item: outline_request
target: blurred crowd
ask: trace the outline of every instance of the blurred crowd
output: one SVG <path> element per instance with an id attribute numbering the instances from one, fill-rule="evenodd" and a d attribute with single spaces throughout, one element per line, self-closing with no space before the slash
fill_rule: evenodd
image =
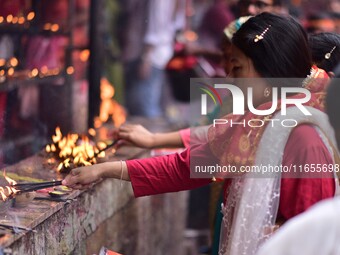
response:
<path id="1" fill-rule="evenodd" d="M 285 15 L 292 15 L 300 22 L 309 34 L 324 33 L 340 33 L 340 5 L 338 0 L 319 1 L 289 0 L 180 0 L 173 1 L 169 0 L 158 1 L 153 0 L 130 0 L 121 2 L 121 20 L 116 24 L 120 27 L 118 35 L 121 49 L 125 82 L 123 87 L 125 95 L 125 105 L 130 115 L 137 115 L 151 118 L 166 117 L 180 120 L 180 116 L 176 116 L 176 107 L 170 107 L 177 104 L 177 115 L 186 114 L 181 105 L 188 103 L 190 98 L 189 83 L 191 77 L 226 77 L 222 62 L 224 29 L 236 19 L 243 16 L 253 16 L 263 12 L 268 12 Z M 169 100 L 172 91 L 173 98 Z"/>

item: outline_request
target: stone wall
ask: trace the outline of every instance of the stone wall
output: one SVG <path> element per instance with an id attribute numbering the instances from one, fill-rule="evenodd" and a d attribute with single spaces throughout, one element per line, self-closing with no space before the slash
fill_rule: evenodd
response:
<path id="1" fill-rule="evenodd" d="M 36 233 L 29 232 L 11 245 L 12 254 L 32 254 L 36 255 L 43 254 L 53 255 L 66 254 L 97 254 L 103 245 L 125 255 L 149 255 L 184 254 L 183 241 L 183 234 L 185 226 L 187 198 L 187 192 L 183 192 L 146 197 L 135 199 L 132 194 L 131 184 L 127 182 L 122 185 L 117 180 L 105 180 L 77 197 L 77 200 L 67 204 L 35 228 Z"/>

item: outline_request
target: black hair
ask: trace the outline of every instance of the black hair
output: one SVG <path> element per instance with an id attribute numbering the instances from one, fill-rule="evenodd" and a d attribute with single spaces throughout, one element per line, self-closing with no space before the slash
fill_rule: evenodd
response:
<path id="1" fill-rule="evenodd" d="M 340 60 L 340 35 L 335 33 L 319 33 L 317 34 L 313 34 L 309 36 L 309 43 L 311 51 L 312 57 L 313 62 L 319 67 L 323 69 L 328 72 L 332 71 L 336 67 Z"/>
<path id="2" fill-rule="evenodd" d="M 335 71 L 335 77 L 330 84 L 328 88 L 326 99 L 326 110 L 329 117 L 330 122 L 334 129 L 340 129 L 340 99 L 339 101 L 340 93 L 340 64 L 339 64 Z"/>
<path id="3" fill-rule="evenodd" d="M 307 35 L 301 25 L 293 17 L 280 16 L 264 12 L 248 20 L 234 35 L 232 39 L 232 43 L 251 59 L 256 70 L 262 77 L 269 78 L 305 78 L 310 72 L 312 62 L 308 44 Z M 268 27 L 269 29 L 265 34 L 263 39 L 255 42 L 256 35 L 261 35 Z"/>

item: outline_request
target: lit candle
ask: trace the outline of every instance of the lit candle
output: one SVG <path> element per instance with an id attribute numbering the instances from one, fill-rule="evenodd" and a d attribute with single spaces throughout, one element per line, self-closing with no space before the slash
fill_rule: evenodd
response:
<path id="1" fill-rule="evenodd" d="M 20 18 L 17 17 L 13 17 L 12 22 L 14 24 L 18 23 L 18 19 Z"/>
<path id="2" fill-rule="evenodd" d="M 25 22 L 25 18 L 21 16 L 20 18 L 19 16 L 18 23 L 20 24 L 24 24 Z"/>
<path id="3" fill-rule="evenodd" d="M 74 67 L 72 66 L 68 66 L 70 67 L 67 67 L 66 71 L 68 75 L 70 75 L 74 73 Z"/>
<path id="4" fill-rule="evenodd" d="M 27 20 L 30 21 L 34 19 L 35 15 L 35 13 L 33 12 L 29 12 L 27 16 Z"/>
<path id="5" fill-rule="evenodd" d="M 34 68 L 31 72 L 32 77 L 36 77 L 37 76 L 39 72 L 37 68 Z"/>
<path id="6" fill-rule="evenodd" d="M 14 67 L 16 67 L 18 65 L 18 61 L 17 58 L 14 57 L 10 59 L 10 65 Z"/>
<path id="7" fill-rule="evenodd" d="M 14 74 L 14 68 L 12 67 L 8 69 L 8 75 L 11 76 Z"/>
<path id="8" fill-rule="evenodd" d="M 50 30 L 53 32 L 55 32 L 59 30 L 59 25 L 57 24 L 53 24 L 52 26 L 51 24 Z"/>
<path id="9" fill-rule="evenodd" d="M 11 23 L 13 19 L 13 15 L 9 14 L 11 15 L 8 15 L 6 19 L 7 23 Z"/>

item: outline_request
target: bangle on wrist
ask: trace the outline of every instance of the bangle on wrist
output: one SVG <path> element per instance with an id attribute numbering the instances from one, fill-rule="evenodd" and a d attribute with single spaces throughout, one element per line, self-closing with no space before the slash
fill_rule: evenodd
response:
<path id="1" fill-rule="evenodd" d="M 123 171 L 123 162 L 124 161 L 120 160 L 120 164 L 121 170 L 120 179 L 121 183 L 120 181 L 120 186 L 122 186 Z"/>

